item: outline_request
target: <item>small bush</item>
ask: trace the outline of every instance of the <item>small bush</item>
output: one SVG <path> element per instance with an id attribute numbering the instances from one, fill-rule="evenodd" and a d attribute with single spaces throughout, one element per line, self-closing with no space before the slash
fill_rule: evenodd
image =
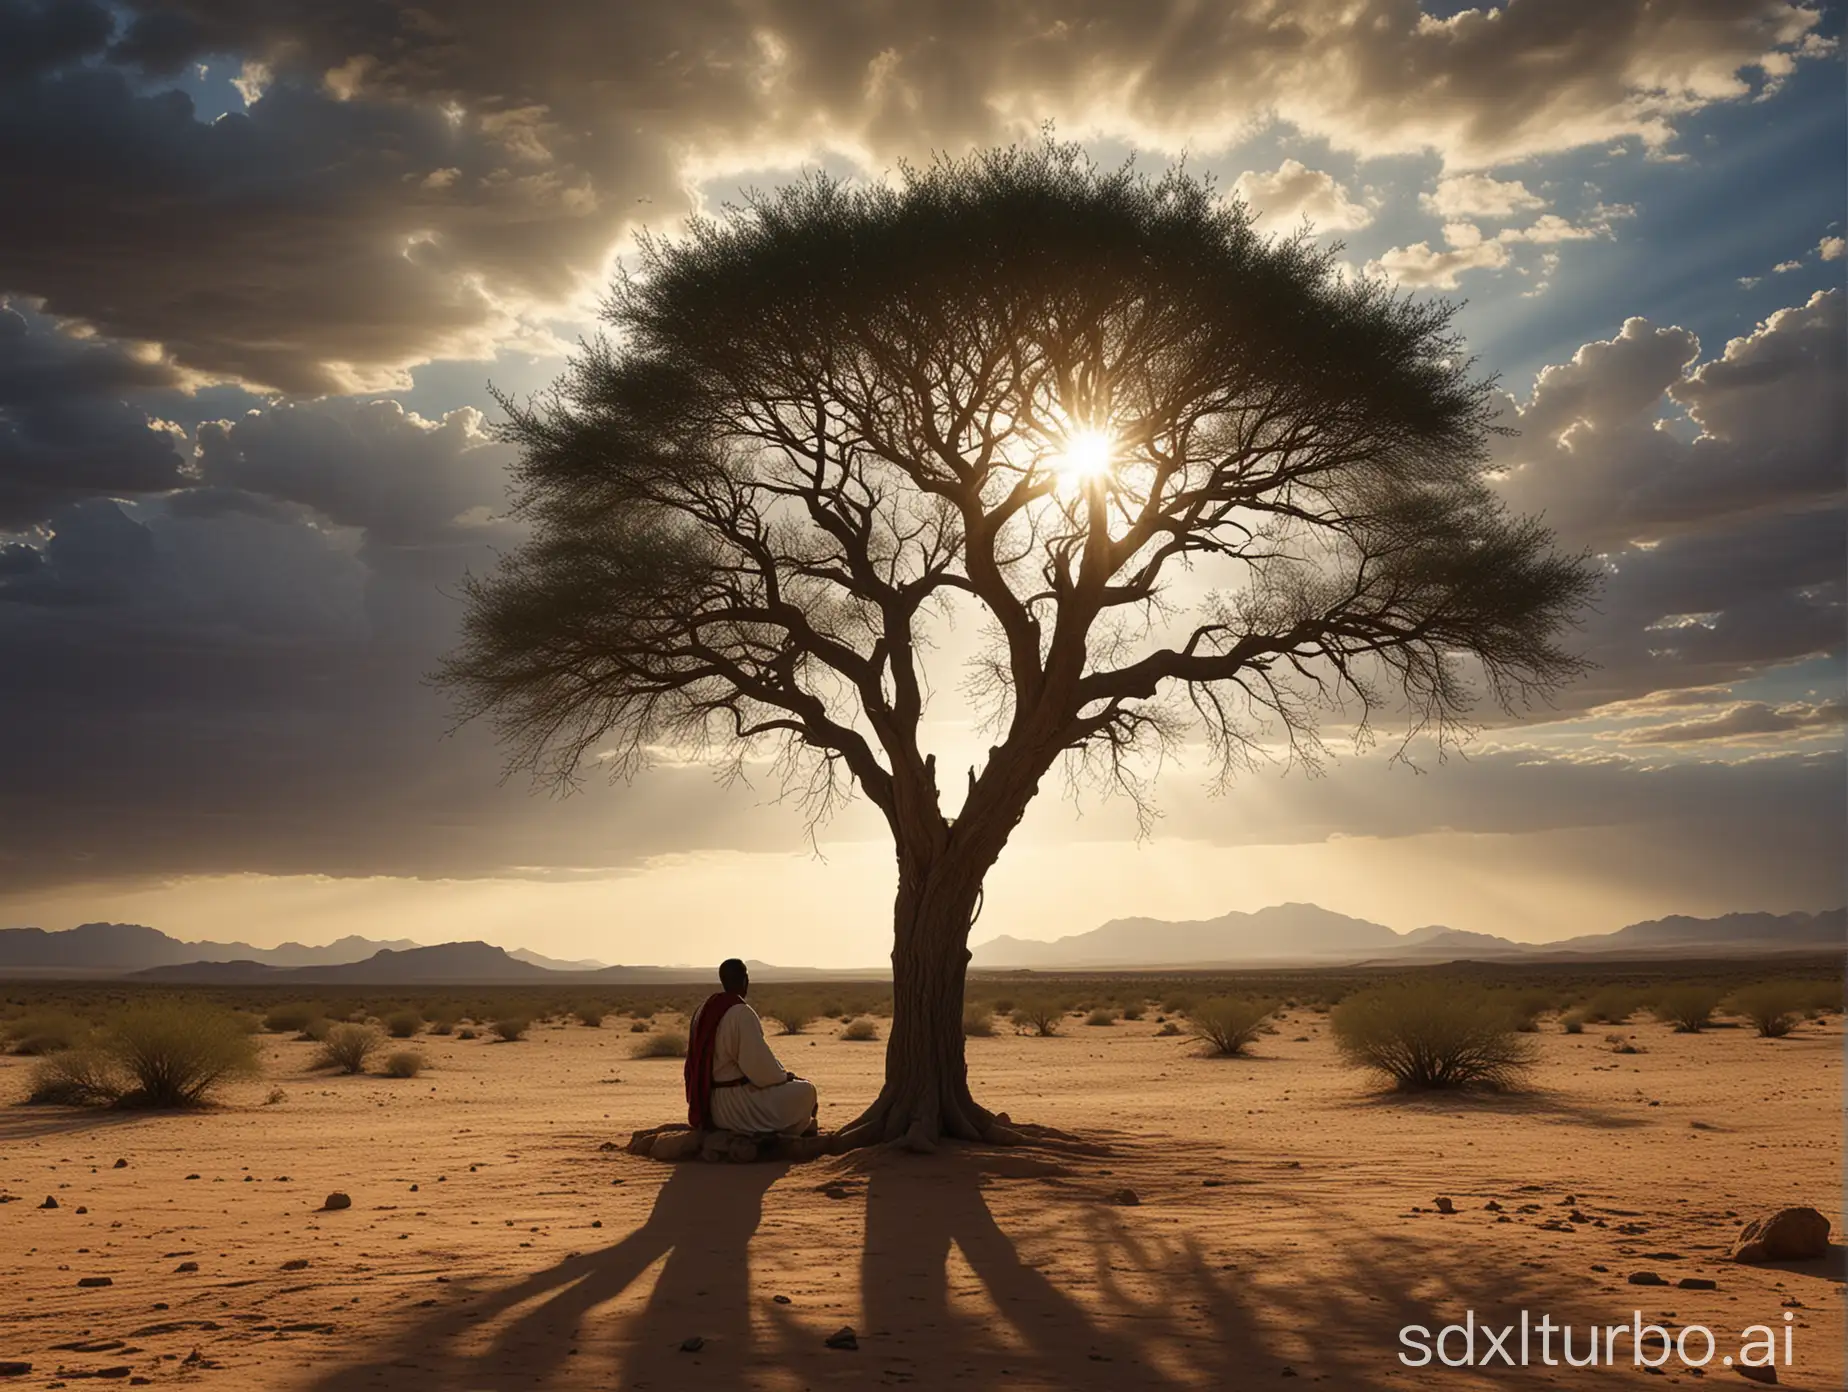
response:
<path id="1" fill-rule="evenodd" d="M 1211 1053 L 1220 1056 L 1239 1056 L 1257 1037 L 1267 1020 L 1277 1009 L 1275 1000 L 1221 997 L 1209 1000 L 1195 1007 L 1188 1015 L 1188 1034 L 1208 1045 Z"/>
<path id="2" fill-rule="evenodd" d="M 1473 1087 L 1506 1088 L 1521 1082 L 1537 1058 L 1537 1046 L 1514 1030 L 1505 1001 L 1453 982 L 1417 981 L 1377 987 L 1343 1001 L 1332 1014 L 1332 1028 L 1339 1053 L 1350 1064 L 1375 1070 L 1406 1090 Z"/>
<path id="3" fill-rule="evenodd" d="M 111 1058 L 96 1049 L 67 1049 L 43 1057 L 31 1072 L 27 1102 L 37 1104 L 84 1106 L 109 1103 L 120 1099 L 129 1088 L 124 1075 Z"/>
<path id="4" fill-rule="evenodd" d="M 1189 1012 L 1194 1003 L 1193 997 L 1182 994 L 1168 997 L 1163 1003 L 1162 1008 L 1163 1012 L 1170 1015 L 1185 1014 Z"/>
<path id="5" fill-rule="evenodd" d="M 62 1012 L 41 1012 L 18 1018 L 6 1024 L 5 1029 L 13 1053 L 26 1056 L 43 1056 L 84 1046 L 92 1036 L 91 1027 L 70 1014 Z"/>
<path id="6" fill-rule="evenodd" d="M 324 1042 L 338 1022 L 326 1017 L 316 1017 L 305 1024 L 297 1038 L 305 1041 Z"/>
<path id="7" fill-rule="evenodd" d="M 425 1060 L 422 1054 L 414 1050 L 399 1050 L 389 1054 L 385 1064 L 385 1071 L 388 1076 L 395 1078 L 416 1078 L 425 1066 Z"/>
<path id="8" fill-rule="evenodd" d="M 280 1005 L 268 1011 L 263 1020 L 265 1030 L 276 1033 L 304 1032 L 313 1021 L 320 1018 L 321 1012 L 317 1007 L 307 1004 Z"/>
<path id="9" fill-rule="evenodd" d="M 1003 1016 L 1011 1015 L 1017 1003 L 1010 997 L 1001 997 L 994 1002 L 994 1013 Z"/>
<path id="10" fill-rule="evenodd" d="M 125 1009 L 108 1027 L 102 1049 L 128 1079 L 123 1102 L 158 1107 L 182 1107 L 202 1103 L 223 1081 L 257 1074 L 260 1066 L 257 1046 L 233 1013 L 194 1001 L 165 998 Z"/>
<path id="11" fill-rule="evenodd" d="M 282 1087 L 273 1087 L 265 1099 L 265 1105 L 276 1105 L 284 1102 L 287 1095 Z"/>
<path id="12" fill-rule="evenodd" d="M 434 1036 L 449 1036 L 454 1033 L 458 1018 L 453 1014 L 439 1013 L 433 1016 L 427 1027 L 427 1033 Z"/>
<path id="13" fill-rule="evenodd" d="M 1090 1011 L 1085 1017 L 1084 1023 L 1088 1026 L 1109 1026 L 1114 1025 L 1117 1019 L 1116 1011 L 1107 1007 L 1098 1007 Z"/>
<path id="14" fill-rule="evenodd" d="M 424 1023 L 417 1011 L 407 1010 L 394 1013 L 386 1022 L 387 1030 L 391 1037 L 398 1039 L 407 1039 L 415 1036 Z"/>
<path id="15" fill-rule="evenodd" d="M 650 1023 L 646 1020 L 638 1018 L 631 1023 L 630 1030 L 631 1033 L 642 1034 L 648 1033 L 651 1027 Z"/>
<path id="16" fill-rule="evenodd" d="M 861 1042 L 875 1040 L 879 1037 L 876 1022 L 869 1016 L 861 1015 L 847 1024 L 841 1032 L 840 1037 L 845 1040 Z"/>
<path id="17" fill-rule="evenodd" d="M 375 1026 L 341 1022 L 331 1028 L 312 1066 L 316 1068 L 334 1069 L 347 1074 L 357 1074 L 363 1071 L 368 1061 L 383 1045 L 383 1037 Z"/>
<path id="18" fill-rule="evenodd" d="M 1737 991 L 1728 1004 L 1732 1012 L 1742 1016 L 1752 1023 L 1760 1037 L 1778 1038 L 1788 1035 L 1806 1011 L 1806 993 L 1803 983 L 1785 980 L 1775 980 L 1753 984 Z"/>
<path id="19" fill-rule="evenodd" d="M 1049 997 L 1023 999 L 1011 1013 L 1010 1018 L 1018 1031 L 1029 1031 L 1038 1036 L 1043 1037 L 1055 1035 L 1064 1015 L 1063 1003 Z"/>
<path id="20" fill-rule="evenodd" d="M 1630 1039 L 1620 1033 L 1612 1033 L 1604 1035 L 1604 1041 L 1614 1053 L 1630 1055 L 1640 1054 L 1647 1051 L 1643 1047 L 1636 1044 Z"/>
<path id="21" fill-rule="evenodd" d="M 589 1028 L 601 1028 L 606 1013 L 601 1007 L 586 1005 L 578 1008 L 575 1012 L 577 1018 L 582 1025 Z"/>
<path id="22" fill-rule="evenodd" d="M 457 1030 L 456 1037 L 461 1040 L 474 1040 L 479 1037 L 478 1032 L 474 1029 L 470 1027 L 464 1027 Z"/>
<path id="23" fill-rule="evenodd" d="M 530 1027 L 530 1019 L 520 1016 L 507 1016 L 494 1021 L 489 1027 L 501 1042 L 514 1042 L 523 1039 Z"/>
<path id="24" fill-rule="evenodd" d="M 1140 1021 L 1144 1016 L 1145 1010 L 1143 1005 L 1139 1003 L 1131 1003 L 1123 1008 L 1121 1012 L 1121 1018 L 1126 1021 Z"/>
<path id="25" fill-rule="evenodd" d="M 970 1004 L 965 1007 L 962 1022 L 962 1031 L 965 1037 L 991 1037 L 994 1032 L 993 1020 L 995 1014 L 988 1006 L 977 1004 Z"/>
<path id="26" fill-rule="evenodd" d="M 1626 1022 L 1638 1007 L 1638 1001 L 1634 992 L 1620 987 L 1606 987 L 1595 993 L 1583 1008 L 1584 1018 L 1590 1022 L 1605 1024 L 1618 1024 Z"/>
<path id="27" fill-rule="evenodd" d="M 636 1043 L 632 1050 L 632 1056 L 638 1059 L 667 1058 L 685 1058 L 689 1044 L 685 1035 L 672 1031 L 665 1031 L 658 1034 L 652 1034 Z"/>
<path id="28" fill-rule="evenodd" d="M 781 1024 L 781 1032 L 786 1035 L 800 1035 L 815 1018 L 815 1010 L 811 1003 L 797 999 L 779 1000 L 770 1006 L 770 1013 Z"/>
<path id="29" fill-rule="evenodd" d="M 1691 1033 L 1703 1031 L 1711 1022 L 1713 1013 L 1718 1007 L 1722 994 L 1717 988 L 1696 984 L 1682 984 L 1669 987 L 1660 992 L 1652 1004 L 1652 1011 L 1658 1020 L 1672 1025 L 1677 1033 Z"/>
<path id="30" fill-rule="evenodd" d="M 1183 1032 L 1177 1023 L 1171 1020 L 1164 1020 L 1156 1032 L 1158 1036 L 1164 1037 L 1177 1036 Z"/>
<path id="31" fill-rule="evenodd" d="M 1573 1010 L 1561 1016 L 1560 1023 L 1563 1033 L 1577 1035 L 1583 1033 L 1586 1020 L 1585 1012 L 1578 1010 Z"/>

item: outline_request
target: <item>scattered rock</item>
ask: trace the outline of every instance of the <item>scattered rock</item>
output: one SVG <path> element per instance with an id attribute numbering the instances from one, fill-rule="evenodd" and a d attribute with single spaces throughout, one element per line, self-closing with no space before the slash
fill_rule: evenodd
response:
<path id="1" fill-rule="evenodd" d="M 90 1276 L 80 1278 L 76 1284 L 80 1288 L 100 1288 L 112 1286 L 112 1278 L 105 1276 Z"/>
<path id="2" fill-rule="evenodd" d="M 1484 1211 L 1499 1212 L 1502 1210 L 1502 1205 L 1497 1201 L 1491 1199 L 1483 1205 Z"/>
<path id="3" fill-rule="evenodd" d="M 0 1376 L 20 1376 L 32 1372 L 33 1364 L 27 1361 L 0 1361 Z"/>
<path id="4" fill-rule="evenodd" d="M 1210 1178 L 1202 1180 L 1202 1187 L 1224 1187 L 1225 1180 Z"/>
<path id="5" fill-rule="evenodd" d="M 1763 1384 L 1774 1385 L 1779 1381 L 1774 1366 L 1751 1366 L 1735 1363 L 1734 1370 L 1748 1380 Z"/>
<path id="6" fill-rule="evenodd" d="M 772 1297 L 774 1303 L 785 1305 L 791 1304 L 791 1298 L 782 1294 L 777 1294 Z"/>
<path id="7" fill-rule="evenodd" d="M 1285 1365 L 1280 1371 L 1280 1377 L 1294 1377 L 1298 1376 L 1295 1370 L 1290 1365 Z"/>
<path id="8" fill-rule="evenodd" d="M 1831 1224 L 1828 1218 L 1813 1207 L 1784 1208 L 1752 1220 L 1741 1231 L 1729 1255 L 1731 1260 L 1741 1263 L 1809 1259 L 1826 1255 Z"/>
<path id="9" fill-rule="evenodd" d="M 1127 1187 L 1114 1190 L 1109 1196 L 1111 1202 L 1119 1206 L 1138 1206 L 1141 1201 L 1136 1191 Z"/>
<path id="10" fill-rule="evenodd" d="M 189 1181 L 198 1180 L 202 1177 L 197 1173 L 190 1173 L 183 1178 Z"/>
<path id="11" fill-rule="evenodd" d="M 352 1205 L 352 1201 L 349 1195 L 340 1191 L 335 1191 L 328 1194 L 322 1206 L 322 1211 L 335 1211 L 349 1209 Z"/>
<path id="12" fill-rule="evenodd" d="M 1717 1290 L 1717 1282 L 1711 1278 L 1685 1277 L 1678 1280 L 1676 1284 L 1679 1288 L 1693 1290 Z"/>
<path id="13" fill-rule="evenodd" d="M 83 1206 L 79 1206 L 73 1211 L 78 1215 L 86 1215 L 88 1211 L 87 1207 Z"/>
<path id="14" fill-rule="evenodd" d="M 683 1129 L 676 1131 L 668 1131 L 655 1137 L 647 1153 L 655 1160 L 671 1162 L 681 1160 L 700 1152 L 704 1133 Z"/>
<path id="15" fill-rule="evenodd" d="M 128 1161 L 124 1158 L 118 1158 L 114 1163 L 112 1168 L 119 1169 L 128 1167 Z"/>
<path id="16" fill-rule="evenodd" d="M 601 1229 L 603 1226 L 602 1220 L 596 1219 L 597 1220 L 592 1220 L 589 1226 L 594 1229 Z"/>
<path id="17" fill-rule="evenodd" d="M 1629 1274 L 1627 1280 L 1628 1284 L 1643 1286 L 1665 1286 L 1669 1284 L 1663 1277 L 1652 1271 L 1637 1271 Z"/>
<path id="18" fill-rule="evenodd" d="M 176 1268 L 176 1274 L 194 1273 L 200 1269 L 198 1262 L 189 1260 L 180 1263 Z"/>
<path id="19" fill-rule="evenodd" d="M 55 1196 L 47 1196 L 43 1203 L 38 1206 L 40 1209 L 53 1210 L 60 1208 Z"/>
<path id="20" fill-rule="evenodd" d="M 1589 1269 L 1594 1272 L 1603 1273 L 1608 1273 L 1609 1268 L 1604 1265 L 1595 1263 L 1590 1265 Z"/>
<path id="21" fill-rule="evenodd" d="M 1569 1221 L 1575 1223 L 1587 1223 L 1592 1221 L 1588 1216 L 1575 1207 L 1568 1216 Z"/>
<path id="22" fill-rule="evenodd" d="M 302 1258 L 286 1260 L 279 1268 L 284 1271 L 298 1271 L 307 1269 L 310 1264 L 308 1259 Z"/>
<path id="23" fill-rule="evenodd" d="M 705 1342 L 703 1337 L 695 1335 L 684 1339 L 679 1346 L 679 1351 L 685 1353 L 697 1353 L 703 1348 Z"/>
<path id="24" fill-rule="evenodd" d="M 1435 1206 L 1440 1214 L 1454 1214 L 1456 1210 L 1453 1200 L 1446 1196 L 1439 1196 L 1434 1199 Z"/>
<path id="25" fill-rule="evenodd" d="M 833 1334 L 827 1337 L 824 1342 L 826 1347 L 839 1350 L 858 1350 L 858 1345 L 856 1331 L 850 1326 L 844 1326 Z"/>

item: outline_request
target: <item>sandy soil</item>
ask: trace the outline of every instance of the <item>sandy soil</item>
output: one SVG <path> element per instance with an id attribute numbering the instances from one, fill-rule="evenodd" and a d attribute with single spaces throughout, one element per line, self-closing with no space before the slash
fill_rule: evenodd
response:
<path id="1" fill-rule="evenodd" d="M 599 1147 L 679 1113 L 679 1063 L 632 1060 L 624 1024 L 542 1028 L 524 1042 L 425 1040 L 434 1070 L 415 1081 L 311 1074 L 309 1043 L 270 1043 L 268 1076 L 204 1115 L 133 1115 L 0 1107 L 0 1240 L 0 1358 L 35 1365 L 0 1386 L 53 1386 L 123 1367 L 122 1380 L 230 1389 L 501 1388 L 1230 1388 L 1297 1378 L 1335 1388 L 1615 1387 L 1640 1377 L 1622 1343 L 1619 1368 L 1404 1368 L 1400 1327 L 1549 1316 L 1556 1322 L 1707 1324 L 1720 1341 L 1705 1380 L 1669 1364 L 1662 1384 L 1745 1386 L 1720 1363 L 1747 1324 L 1791 1325 L 1794 1363 L 1778 1370 L 1783 1387 L 1842 1386 L 1842 1254 L 1797 1268 L 1742 1268 L 1721 1260 L 1742 1216 L 1789 1203 L 1840 1211 L 1842 1038 L 1837 1022 L 1773 1042 L 1733 1029 L 1680 1037 L 1655 1024 L 1627 1026 L 1648 1052 L 1620 1057 L 1594 1034 L 1546 1033 L 1537 1092 L 1503 1100 L 1383 1099 L 1334 1059 L 1324 1017 L 1295 1011 L 1249 1060 L 1204 1060 L 1148 1022 L 969 1041 L 978 1097 L 1013 1114 L 1108 1142 L 1107 1157 L 954 1151 L 937 1156 L 863 1155 L 794 1166 L 660 1165 Z M 876 1091 L 882 1045 L 841 1042 L 829 1033 L 776 1041 L 788 1064 L 821 1083 L 824 1125 L 844 1123 Z M 0 1103 L 20 1097 L 29 1060 L 0 1060 Z M 858 1331 L 857 1351 L 823 1346 L 843 1324 Z M 348 1211 L 316 1211 L 335 1188 L 353 1197 Z M 1642 1269 L 1663 1275 L 1667 1288 L 1627 1284 Z M 1689 1275 L 1717 1281 L 1712 1292 L 1676 1288 Z"/>

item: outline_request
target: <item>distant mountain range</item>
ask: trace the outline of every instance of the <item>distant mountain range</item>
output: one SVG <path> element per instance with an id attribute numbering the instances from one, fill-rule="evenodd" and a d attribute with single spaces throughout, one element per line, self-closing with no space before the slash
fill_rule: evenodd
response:
<path id="1" fill-rule="evenodd" d="M 1695 951 L 1703 955 L 1745 955 L 1770 951 L 1814 950 L 1843 947 L 1848 915 L 1842 908 L 1815 914 L 1734 913 L 1711 919 L 1678 916 L 1632 924 L 1614 932 L 1545 943 L 1525 943 L 1483 933 L 1435 925 L 1404 932 L 1307 904 L 1292 903 L 1247 913 L 1233 912 L 1214 919 L 1176 922 L 1149 918 L 1115 919 L 1094 930 L 1045 942 L 1000 935 L 974 947 L 971 966 L 981 969 L 1076 969 L 1098 967 L 1204 967 L 1264 964 L 1519 958 L 1541 960 L 1603 955 L 1658 956 Z"/>
<path id="2" fill-rule="evenodd" d="M 1842 908 L 1815 914 L 1736 913 L 1709 919 L 1675 916 L 1633 924 L 1613 932 L 1537 944 L 1435 925 L 1404 932 L 1307 904 L 1286 904 L 1194 922 L 1131 917 L 1049 942 L 1000 936 L 974 947 L 971 966 L 989 970 L 1193 967 L 1517 959 L 1536 961 L 1621 956 L 1742 955 L 1843 949 L 1848 917 Z M 125 977 L 189 984 L 666 984 L 709 981 L 712 967 L 618 965 L 562 960 L 476 941 L 423 946 L 410 941 L 380 942 L 351 935 L 319 948 L 292 943 L 265 950 L 241 943 L 185 942 L 143 925 L 94 923 L 63 931 L 22 928 L 0 930 L 0 975 L 48 977 Z M 752 977 L 764 982 L 861 978 L 878 973 L 777 966 L 752 960 Z"/>

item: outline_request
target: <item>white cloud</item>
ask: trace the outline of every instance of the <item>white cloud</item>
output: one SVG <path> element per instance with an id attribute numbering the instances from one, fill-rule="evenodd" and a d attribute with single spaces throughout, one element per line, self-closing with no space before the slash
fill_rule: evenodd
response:
<path id="1" fill-rule="evenodd" d="M 1265 172 L 1245 170 L 1233 184 L 1233 191 L 1274 224 L 1293 223 L 1306 217 L 1318 233 L 1362 228 L 1373 219 L 1372 209 L 1350 198 L 1344 188 L 1327 172 L 1309 169 L 1295 159 L 1285 159 L 1277 170 Z"/>
<path id="2" fill-rule="evenodd" d="M 1479 228 L 1470 223 L 1450 223 L 1443 228 L 1447 249 L 1435 250 L 1425 241 L 1390 249 L 1366 266 L 1370 275 L 1384 275 L 1404 286 L 1413 288 L 1454 289 L 1463 271 L 1502 268 L 1510 262 L 1510 255 L 1506 241 L 1484 239 Z"/>
<path id="3" fill-rule="evenodd" d="M 1787 273 L 1801 269 L 1802 264 L 1800 260 L 1793 259 L 1777 263 L 1773 268 L 1773 272 L 1779 274 Z"/>
<path id="4" fill-rule="evenodd" d="M 1471 218 L 1497 219 L 1544 207 L 1544 200 L 1531 192 L 1519 181 L 1503 181 L 1484 174 L 1467 174 L 1441 178 L 1434 192 L 1421 195 L 1420 202 L 1428 210 L 1448 220 Z"/>
<path id="5" fill-rule="evenodd" d="M 1824 236 L 1817 246 L 1823 261 L 1841 260 L 1848 249 L 1848 242 L 1839 236 Z"/>

